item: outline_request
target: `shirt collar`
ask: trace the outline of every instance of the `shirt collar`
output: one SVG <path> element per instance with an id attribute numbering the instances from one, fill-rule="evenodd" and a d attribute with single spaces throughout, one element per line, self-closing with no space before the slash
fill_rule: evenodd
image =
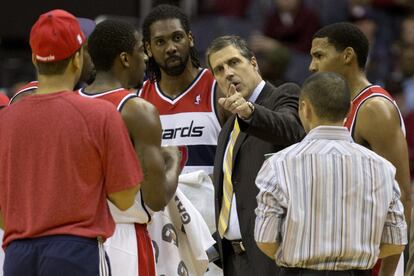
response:
<path id="1" fill-rule="evenodd" d="M 265 87 L 265 82 L 263 79 L 256 87 L 251 95 L 248 100 L 249 101 L 253 103 L 255 103 L 260 94 L 263 89 L 264 85 Z"/>
<path id="2" fill-rule="evenodd" d="M 325 139 L 332 140 L 342 140 L 350 142 L 354 142 L 349 131 L 346 127 L 336 126 L 318 126 L 310 131 L 306 136 L 304 139 L 309 140 Z"/>

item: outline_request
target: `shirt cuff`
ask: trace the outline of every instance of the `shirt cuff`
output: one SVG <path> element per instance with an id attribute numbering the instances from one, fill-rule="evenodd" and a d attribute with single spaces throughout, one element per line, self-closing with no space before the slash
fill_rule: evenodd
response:
<path id="1" fill-rule="evenodd" d="M 381 243 L 387 244 L 400 245 L 404 245 L 408 243 L 407 230 L 407 226 L 404 220 L 397 225 L 387 225 L 387 223 L 384 227 L 383 233 L 382 234 Z"/>
<path id="2" fill-rule="evenodd" d="M 282 221 L 276 216 L 271 216 L 269 215 L 265 216 L 261 216 L 257 215 L 256 218 L 255 228 L 254 233 L 255 240 L 256 242 L 267 243 L 274 243 L 278 241 L 278 238 L 280 234 L 280 229 Z"/>

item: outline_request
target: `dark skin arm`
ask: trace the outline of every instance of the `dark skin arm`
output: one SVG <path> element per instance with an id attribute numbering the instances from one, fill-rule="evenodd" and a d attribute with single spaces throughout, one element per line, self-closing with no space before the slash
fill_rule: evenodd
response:
<path id="1" fill-rule="evenodd" d="M 369 148 L 389 161 L 396 167 L 396 179 L 399 185 L 401 192 L 401 200 L 404 206 L 404 213 L 406 219 L 411 217 L 411 188 L 409 171 L 408 152 L 406 140 L 400 126 L 400 120 L 399 115 L 394 105 L 387 100 L 379 97 L 375 97 L 366 101 L 361 107 L 358 113 L 357 122 L 355 132 L 355 140 L 356 142 Z M 392 275 L 396 268 L 400 255 L 393 255 L 384 258 L 381 267 L 380 275 Z"/>
<path id="2" fill-rule="evenodd" d="M 141 190 L 144 201 L 149 208 L 154 211 L 162 210 L 168 203 L 174 194 L 176 190 L 178 182 L 178 177 L 181 171 L 179 166 L 180 158 L 180 153 L 176 147 L 161 147 L 161 138 L 162 130 L 158 112 L 154 106 L 143 99 L 138 98 L 134 98 L 127 101 L 121 113 L 124 121 L 134 145 L 137 155 L 141 163 L 144 174 L 144 180 L 141 186 Z"/>

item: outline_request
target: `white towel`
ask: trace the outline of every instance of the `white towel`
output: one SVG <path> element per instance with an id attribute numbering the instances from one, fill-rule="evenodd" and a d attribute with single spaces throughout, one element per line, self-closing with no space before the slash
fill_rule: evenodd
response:
<path id="1" fill-rule="evenodd" d="M 212 246 L 215 242 L 211 235 L 208 227 L 198 211 L 182 192 L 180 188 L 178 188 L 173 198 L 166 207 L 164 211 L 157 212 L 153 215 L 152 220 L 148 225 L 148 229 L 152 239 L 155 251 L 157 271 L 157 275 L 203 275 L 207 269 L 208 265 L 208 257 L 206 253 L 207 249 Z"/>
<path id="2" fill-rule="evenodd" d="M 206 223 L 212 235 L 216 231 L 215 220 L 214 195 L 214 186 L 211 179 L 204 170 L 200 170 L 191 173 L 185 174 L 181 174 L 179 177 L 179 188 L 188 199 L 199 212 L 202 216 Z"/>

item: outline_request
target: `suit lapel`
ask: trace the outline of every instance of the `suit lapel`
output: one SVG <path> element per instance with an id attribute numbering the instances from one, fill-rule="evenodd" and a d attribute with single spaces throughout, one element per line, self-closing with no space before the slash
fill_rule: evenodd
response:
<path id="1" fill-rule="evenodd" d="M 268 97 L 272 91 L 272 87 L 267 83 L 266 83 L 262 91 L 259 95 L 255 103 L 262 105 L 263 103 Z"/>
<path id="2" fill-rule="evenodd" d="M 220 166 L 214 168 L 215 172 L 217 170 L 218 179 L 217 177 L 214 182 L 214 184 L 218 186 L 216 188 L 215 186 L 215 191 L 221 203 L 222 188 L 223 178 L 223 172 L 222 165 L 224 161 L 224 158 L 227 147 L 228 141 L 229 143 L 230 134 L 233 129 L 233 128 L 235 117 L 233 114 L 226 122 L 222 128 L 220 135 L 222 140 L 224 140 L 224 142 L 219 142 L 217 146 L 216 156 L 217 160 L 217 164 L 220 164 Z"/>

